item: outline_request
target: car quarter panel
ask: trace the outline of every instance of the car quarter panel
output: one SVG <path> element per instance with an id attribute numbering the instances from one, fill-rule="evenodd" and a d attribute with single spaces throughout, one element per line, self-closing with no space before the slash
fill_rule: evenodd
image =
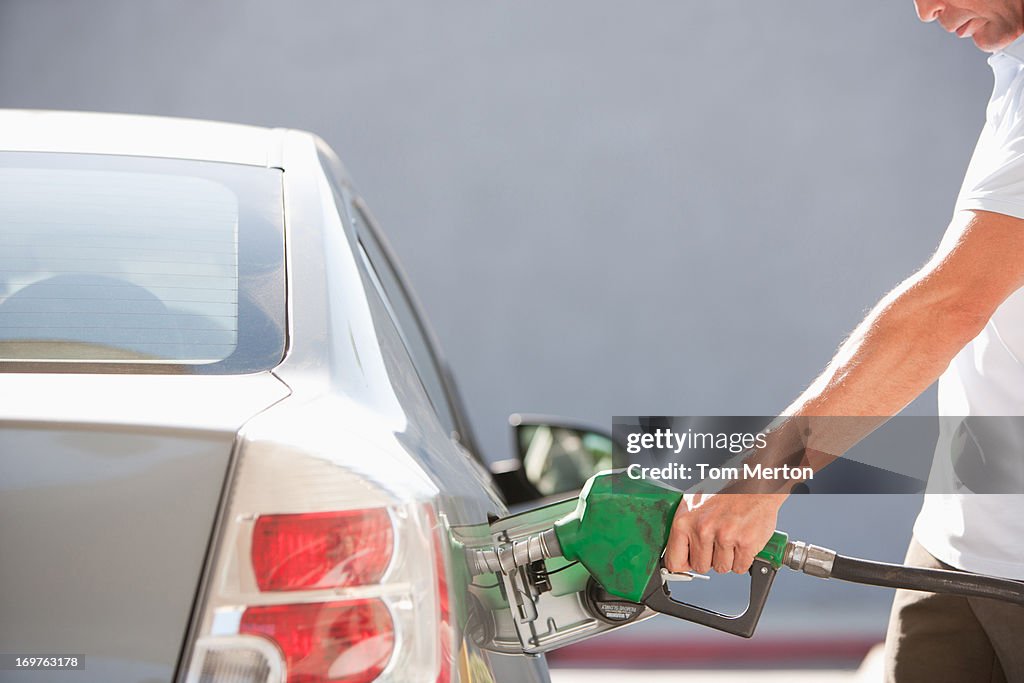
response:
<path id="1" fill-rule="evenodd" d="M 322 166 L 315 137 L 302 132 L 289 132 L 283 149 L 290 309 L 290 351 L 276 373 L 293 389 L 294 395 L 259 418 L 264 440 L 271 419 L 280 431 L 274 438 L 308 441 L 338 465 L 360 472 L 375 486 L 391 492 L 399 499 L 434 499 L 443 526 L 473 527 L 485 534 L 489 517 L 505 513 L 488 474 L 440 422 L 382 292 L 369 271 L 354 230 L 351 203 L 356 194 L 336 170 L 334 184 Z M 548 680 L 543 659 L 495 655 L 479 651 L 464 628 L 466 615 L 472 613 L 463 555 L 447 544 L 453 614 L 462 615 L 453 656 L 457 662 L 479 661 L 499 680 L 533 681 Z"/>
<path id="2" fill-rule="evenodd" d="M 90 680 L 137 681 L 170 680 L 177 665 L 237 430 L 253 415 L 285 397 L 288 389 L 269 373 L 234 376 L 45 375 L 0 374 L 0 559 L 0 648 L 7 652 L 57 652 L 86 654 Z M 81 680 L 81 671 L 47 672 L 48 680 Z M 15 673 L 0 671 L 0 681 Z"/>
<path id="3" fill-rule="evenodd" d="M 424 468 L 444 496 L 460 502 L 448 512 L 457 520 L 482 521 L 488 513 L 504 511 L 487 475 L 440 424 L 399 333 L 357 253 L 358 248 L 346 208 L 336 203 L 337 192 L 319 163 L 314 136 L 293 131 L 284 146 L 286 229 L 290 338 L 288 355 L 274 372 L 294 390 L 293 402 L 305 402 L 320 398 L 352 401 L 380 416 L 390 435 L 404 445 L 412 466 Z"/>

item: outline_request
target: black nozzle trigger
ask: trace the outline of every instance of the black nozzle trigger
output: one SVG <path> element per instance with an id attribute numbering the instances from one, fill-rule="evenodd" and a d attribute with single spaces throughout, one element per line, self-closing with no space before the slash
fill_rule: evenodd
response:
<path id="1" fill-rule="evenodd" d="M 728 633 L 748 638 L 753 635 L 767 599 L 776 574 L 776 569 L 771 563 L 756 557 L 749 571 L 751 577 L 749 601 L 747 607 L 742 613 L 735 615 L 724 614 L 676 600 L 671 597 L 668 586 L 663 580 L 660 570 L 653 573 L 645 591 L 644 604 L 657 612 L 713 628 Z"/>

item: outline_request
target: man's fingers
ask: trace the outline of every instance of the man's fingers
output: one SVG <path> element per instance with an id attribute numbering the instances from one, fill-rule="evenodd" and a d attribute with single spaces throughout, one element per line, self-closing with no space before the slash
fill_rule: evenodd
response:
<path id="1" fill-rule="evenodd" d="M 693 569 L 690 559 L 690 538 L 693 519 L 688 502 L 684 493 L 684 499 L 677 508 L 673 519 L 668 543 L 666 547 L 664 558 L 665 565 L 671 572 L 687 572 Z"/>
<path id="2" fill-rule="evenodd" d="M 756 552 L 749 549 L 749 546 L 741 546 L 735 549 L 733 564 L 733 572 L 740 574 L 748 572 L 754 559 Z"/>
<path id="3" fill-rule="evenodd" d="M 716 572 L 721 574 L 728 573 L 732 570 L 734 562 L 734 549 L 732 545 L 725 545 L 716 541 L 714 545 L 714 550 L 712 562 L 712 566 Z"/>
<path id="4" fill-rule="evenodd" d="M 673 528 L 665 553 L 665 565 L 670 571 L 678 573 L 692 570 L 689 563 L 689 549 L 688 536 L 677 529 Z"/>
<path id="5" fill-rule="evenodd" d="M 698 573 L 705 574 L 710 570 L 713 556 L 714 544 L 711 538 L 706 539 L 692 534 L 689 539 L 689 562 L 692 570 Z"/>

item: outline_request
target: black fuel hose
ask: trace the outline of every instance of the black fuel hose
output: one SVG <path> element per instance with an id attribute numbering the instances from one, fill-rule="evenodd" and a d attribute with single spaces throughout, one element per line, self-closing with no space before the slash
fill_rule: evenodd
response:
<path id="1" fill-rule="evenodd" d="M 830 578 L 861 584 L 994 599 L 1024 605 L 1024 582 L 961 571 L 913 567 L 849 557 L 836 554 L 831 569 Z"/>

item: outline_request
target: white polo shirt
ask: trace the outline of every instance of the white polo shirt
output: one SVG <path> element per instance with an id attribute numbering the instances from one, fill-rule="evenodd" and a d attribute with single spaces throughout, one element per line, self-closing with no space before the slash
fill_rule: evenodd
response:
<path id="1" fill-rule="evenodd" d="M 962 449 L 965 430 L 956 420 L 942 420 L 929 489 L 954 493 L 928 493 L 914 528 L 915 538 L 935 557 L 960 569 L 1024 580 L 1024 477 L 1003 476 L 1004 489 L 1022 493 L 976 494 L 961 480 L 963 471 L 952 463 Z M 988 61 L 995 75 L 994 89 L 986 111 L 986 120 L 955 206 L 955 210 L 985 210 L 1024 219 L 1024 35 L 1001 52 L 991 55 Z M 1024 288 L 1011 295 L 997 310 L 981 333 L 955 357 L 939 381 L 939 414 L 943 416 L 1024 416 Z M 984 423 L 1001 433 L 985 442 L 984 458 L 1008 458 L 1005 470 L 1020 472 L 1024 458 L 1024 421 L 1001 420 Z"/>

